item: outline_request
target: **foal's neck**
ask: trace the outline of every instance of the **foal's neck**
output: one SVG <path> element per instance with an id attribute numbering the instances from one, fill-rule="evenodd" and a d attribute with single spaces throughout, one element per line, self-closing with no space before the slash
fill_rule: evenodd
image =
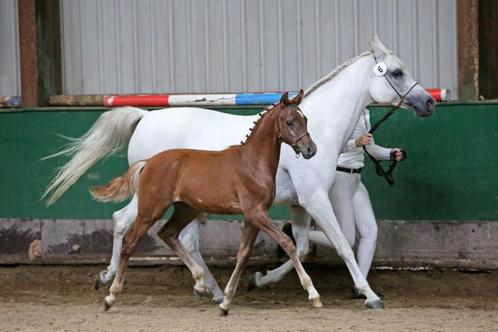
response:
<path id="1" fill-rule="evenodd" d="M 274 177 L 276 173 L 280 156 L 281 141 L 277 136 L 278 109 L 272 109 L 262 114 L 262 117 L 257 121 L 245 143 L 241 147 L 244 158 L 248 158 L 252 165 L 256 165 L 260 169 L 264 171 L 269 171 Z"/>

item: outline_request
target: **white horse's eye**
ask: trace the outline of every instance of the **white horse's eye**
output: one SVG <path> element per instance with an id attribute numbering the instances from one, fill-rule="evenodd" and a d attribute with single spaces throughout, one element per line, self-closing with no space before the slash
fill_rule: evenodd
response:
<path id="1" fill-rule="evenodd" d="M 392 76 L 396 78 L 399 78 L 403 76 L 403 72 L 399 69 L 397 69 L 392 72 Z"/>

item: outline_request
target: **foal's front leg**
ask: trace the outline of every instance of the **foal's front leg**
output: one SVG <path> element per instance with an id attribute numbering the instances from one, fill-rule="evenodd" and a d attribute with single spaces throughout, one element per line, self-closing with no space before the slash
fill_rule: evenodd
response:
<path id="1" fill-rule="evenodd" d="M 300 261 L 295 247 L 291 239 L 270 221 L 267 211 L 260 209 L 253 209 L 255 211 L 246 216 L 246 220 L 252 223 L 274 240 L 278 242 L 283 249 L 289 256 L 299 277 L 302 286 L 308 293 L 308 298 L 313 307 L 322 307 L 322 304 L 320 300 L 320 295 L 314 287 L 311 279 L 304 269 Z"/>
<path id="2" fill-rule="evenodd" d="M 308 236 L 311 218 L 304 208 L 295 204 L 291 209 L 292 230 L 296 245 L 297 253 L 301 262 L 305 260 L 309 251 L 309 245 Z M 257 272 L 252 275 L 249 280 L 248 289 L 250 290 L 256 287 L 260 287 L 280 281 L 284 276 L 294 268 L 293 262 L 289 260 L 277 268 L 267 271 L 265 276 L 261 272 Z"/>
<path id="3" fill-rule="evenodd" d="M 226 287 L 225 290 L 223 301 L 220 305 L 220 316 L 224 316 L 228 315 L 229 307 L 232 301 L 237 289 L 238 283 L 239 283 L 242 271 L 250 257 L 253 245 L 257 236 L 260 230 L 255 226 L 247 222 L 245 222 L 244 228 L 242 233 L 241 238 L 239 249 L 237 255 L 237 261 L 236 266 Z"/>

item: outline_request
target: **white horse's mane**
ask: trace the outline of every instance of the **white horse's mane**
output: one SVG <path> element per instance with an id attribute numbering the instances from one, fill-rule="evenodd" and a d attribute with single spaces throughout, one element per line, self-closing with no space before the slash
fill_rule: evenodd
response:
<path id="1" fill-rule="evenodd" d="M 318 80 L 305 90 L 303 98 L 304 97 L 305 97 L 318 88 L 322 85 L 331 80 L 336 76 L 343 70 L 360 58 L 367 56 L 373 53 L 371 52 L 373 51 L 369 51 L 361 54 L 353 58 L 348 60 L 335 68 L 332 72 Z"/>

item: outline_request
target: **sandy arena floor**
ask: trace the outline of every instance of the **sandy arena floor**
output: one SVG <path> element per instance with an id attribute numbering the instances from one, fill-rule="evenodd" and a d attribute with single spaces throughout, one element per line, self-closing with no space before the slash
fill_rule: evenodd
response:
<path id="1" fill-rule="evenodd" d="M 103 310 L 103 297 L 108 293 L 104 290 L 96 291 L 92 288 L 94 277 L 104 266 L 34 266 L 0 267 L 0 331 L 345 331 L 498 331 L 498 270 L 487 273 L 467 273 L 455 271 L 374 271 L 369 279 L 372 287 L 385 295 L 386 310 L 366 310 L 361 301 L 349 299 L 351 282 L 346 270 L 308 264 L 307 268 L 320 294 L 325 308 L 315 309 L 308 305 L 305 292 L 301 288 L 294 272 L 278 284 L 268 288 L 247 292 L 246 287 L 247 272 L 228 318 L 218 317 L 218 307 L 209 303 L 208 299 L 195 299 L 192 294 L 190 274 L 186 268 L 170 266 L 147 268 L 129 268 L 124 291 L 112 309 L 106 314 Z M 228 279 L 232 268 L 213 268 L 213 272 L 223 286 Z M 255 272 L 256 266 L 248 269 Z"/>

